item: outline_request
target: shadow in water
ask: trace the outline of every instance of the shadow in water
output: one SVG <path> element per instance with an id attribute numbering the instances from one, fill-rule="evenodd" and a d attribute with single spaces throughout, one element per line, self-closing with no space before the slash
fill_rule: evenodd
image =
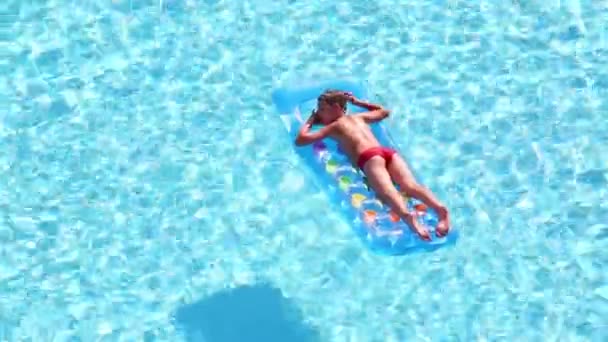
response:
<path id="1" fill-rule="evenodd" d="M 247 286 L 228 290 L 214 294 L 210 297 L 178 309 L 175 317 L 178 324 L 185 332 L 188 342 L 312 342 L 320 341 L 319 333 L 303 322 L 301 313 L 293 303 L 282 295 L 280 290 L 264 284 Z"/>

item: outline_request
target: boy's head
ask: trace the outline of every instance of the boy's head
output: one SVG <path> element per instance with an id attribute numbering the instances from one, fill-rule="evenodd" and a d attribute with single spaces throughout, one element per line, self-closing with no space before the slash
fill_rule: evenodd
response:
<path id="1" fill-rule="evenodd" d="M 315 116 L 314 124 L 319 124 L 328 125 L 342 116 L 346 114 L 348 96 L 344 91 L 331 90 L 327 90 L 317 98 L 317 109 L 313 112 Z"/>

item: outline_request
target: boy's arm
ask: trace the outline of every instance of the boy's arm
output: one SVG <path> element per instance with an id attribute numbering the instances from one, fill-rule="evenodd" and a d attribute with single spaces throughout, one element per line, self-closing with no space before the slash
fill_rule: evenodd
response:
<path id="1" fill-rule="evenodd" d="M 323 139 L 327 137 L 332 131 L 335 125 L 331 124 L 323 127 L 315 132 L 311 132 L 311 130 L 315 117 L 314 115 L 311 115 L 301 128 L 295 141 L 296 146 L 302 146 L 310 144 Z"/>
<path id="2" fill-rule="evenodd" d="M 356 115 L 363 118 L 366 123 L 372 123 L 380 121 L 386 118 L 390 115 L 390 111 L 377 104 L 368 103 L 355 98 L 351 98 L 351 103 L 357 106 L 367 109 L 369 111 Z"/>

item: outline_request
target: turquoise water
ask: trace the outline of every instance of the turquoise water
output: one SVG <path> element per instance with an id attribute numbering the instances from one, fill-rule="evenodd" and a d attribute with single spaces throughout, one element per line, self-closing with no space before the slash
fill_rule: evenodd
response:
<path id="1" fill-rule="evenodd" d="M 599 341 L 608 334 L 608 207 L 607 178 L 608 110 L 607 23 L 608 9 L 602 1 L 506 1 L 502 2 L 434 1 L 260 1 L 9 1 L 9 21 L 2 29 L 11 35 L 0 84 L 5 102 L 0 123 L 0 341 L 181 341 L 183 336 L 171 317 L 177 308 L 228 288 L 269 281 L 298 305 L 307 324 L 315 327 L 324 341 Z M 270 100 L 271 89 L 299 79 L 354 77 L 364 78 L 376 99 L 395 111 L 387 124 L 417 173 L 448 205 L 461 234 L 457 246 L 429 254 L 397 258 L 377 257 L 365 250 L 341 215 L 328 211 L 329 201 L 298 159 Z"/>

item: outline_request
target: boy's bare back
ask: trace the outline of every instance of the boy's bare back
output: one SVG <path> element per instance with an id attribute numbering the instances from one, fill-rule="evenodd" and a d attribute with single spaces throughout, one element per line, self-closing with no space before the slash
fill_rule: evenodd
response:
<path id="1" fill-rule="evenodd" d="M 370 148 L 380 146 L 380 144 L 367 123 L 364 118 L 367 113 L 363 113 L 358 115 L 353 115 L 343 116 L 331 124 L 334 125 L 329 133 L 329 137 L 337 141 L 343 150 L 353 163 L 356 163 L 358 156 L 360 156 L 362 152 Z"/>

